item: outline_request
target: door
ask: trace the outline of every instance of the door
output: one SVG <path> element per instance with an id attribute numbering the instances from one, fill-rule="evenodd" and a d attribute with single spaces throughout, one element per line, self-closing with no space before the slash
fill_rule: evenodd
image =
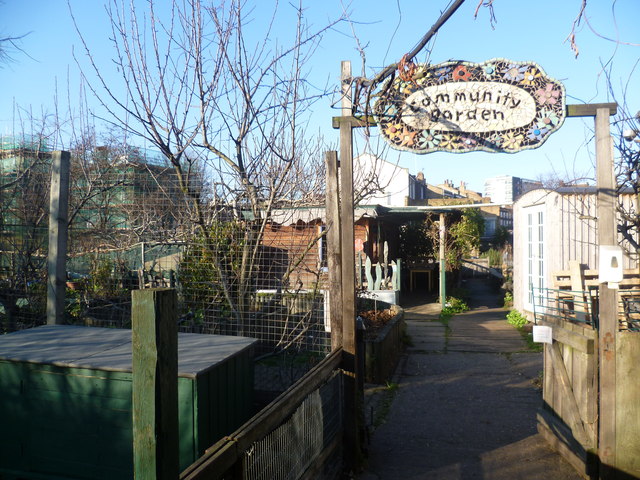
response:
<path id="1" fill-rule="evenodd" d="M 524 238 L 525 246 L 524 244 L 525 259 L 524 290 L 526 294 L 525 310 L 530 311 L 538 311 L 542 306 L 542 300 L 545 296 L 541 289 L 546 288 L 545 273 L 545 248 L 544 237 L 545 229 L 544 222 L 545 218 L 544 205 L 536 205 L 525 209 L 526 231 Z"/>

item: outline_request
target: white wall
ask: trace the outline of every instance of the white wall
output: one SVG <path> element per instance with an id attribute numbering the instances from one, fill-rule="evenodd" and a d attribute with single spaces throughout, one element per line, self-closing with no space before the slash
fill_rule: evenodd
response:
<path id="1" fill-rule="evenodd" d="M 514 308 L 525 313 L 532 312 L 529 303 L 529 283 L 528 272 L 531 267 L 530 261 L 532 257 L 528 248 L 530 242 L 529 234 L 533 233 L 535 243 L 536 234 L 529 231 L 529 215 L 541 213 L 543 217 L 543 241 L 542 260 L 544 264 L 544 288 L 554 288 L 553 273 L 569 269 L 569 262 L 575 260 L 593 270 L 598 268 L 598 256 L 596 195 L 592 193 L 576 194 L 558 193 L 550 190 L 538 189 L 524 194 L 514 205 L 514 258 L 513 262 Z M 625 255 L 624 268 L 637 268 L 637 260 Z M 634 201 L 632 196 L 626 194 L 618 200 L 628 205 Z M 534 261 L 537 251 L 533 251 Z"/>
<path id="2" fill-rule="evenodd" d="M 368 205 L 377 204 L 385 206 L 405 206 L 406 200 L 409 195 L 409 170 L 376 157 L 370 154 L 363 154 L 354 159 L 354 182 L 356 190 L 363 188 L 368 181 L 371 186 L 371 180 L 373 180 L 373 184 L 379 186 L 382 191 L 368 195 L 359 203 L 362 205 Z"/>

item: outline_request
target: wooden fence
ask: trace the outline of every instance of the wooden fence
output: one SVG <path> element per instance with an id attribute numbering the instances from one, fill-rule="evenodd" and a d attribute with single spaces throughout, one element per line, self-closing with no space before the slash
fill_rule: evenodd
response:
<path id="1" fill-rule="evenodd" d="M 595 470 L 593 453 L 597 449 L 598 409 L 597 331 L 587 325 L 580 325 L 556 318 L 556 319 L 540 322 L 551 327 L 553 332 L 553 343 L 544 347 L 543 407 L 538 414 L 539 430 L 552 446 L 557 450 L 583 475 L 592 475 Z"/>
<path id="2" fill-rule="evenodd" d="M 598 271 L 588 270 L 576 263 L 572 263 L 568 271 L 558 272 L 554 275 L 555 287 L 553 295 L 545 295 L 541 315 L 536 316 L 539 323 L 552 327 L 553 344 L 545 344 L 543 392 L 544 405 L 538 416 L 538 428 L 552 446 L 557 450 L 585 477 L 616 478 L 640 478 L 640 383 L 638 379 L 638 367 L 640 363 L 640 332 L 637 328 L 639 310 L 635 307 L 640 301 L 640 271 L 627 269 L 617 291 L 617 307 L 618 327 L 615 333 L 615 380 L 610 387 L 603 387 L 600 359 L 608 350 L 602 348 L 598 330 Z M 605 396 L 613 399 L 616 413 L 613 425 L 603 427 L 601 423 L 602 401 Z M 612 446 L 606 446 L 602 440 L 603 428 L 607 428 L 606 434 L 613 439 Z M 604 467 L 602 462 L 605 458 L 609 461 Z"/>
<path id="3" fill-rule="evenodd" d="M 201 458 L 181 473 L 180 480 L 247 479 L 314 478 L 333 477 L 326 471 L 336 469 L 336 477 L 342 467 L 341 457 L 343 428 L 342 374 L 339 369 L 342 358 L 342 349 L 334 351 L 287 391 L 236 431 L 210 447 Z"/>

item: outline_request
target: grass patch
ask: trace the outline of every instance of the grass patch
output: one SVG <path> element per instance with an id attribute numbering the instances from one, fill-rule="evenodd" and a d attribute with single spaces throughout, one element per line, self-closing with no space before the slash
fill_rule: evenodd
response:
<path id="1" fill-rule="evenodd" d="M 533 334 L 525 329 L 525 327 L 528 323 L 528 319 L 517 310 L 512 310 L 506 315 L 507 322 L 519 331 L 523 338 L 526 344 L 526 351 L 538 353 L 543 351 L 543 345 L 540 343 L 533 342 Z"/>
<path id="2" fill-rule="evenodd" d="M 385 422 L 390 410 L 394 399 L 399 388 L 398 384 L 394 382 L 387 382 L 386 385 L 381 394 L 381 399 L 378 405 L 377 411 L 373 414 L 372 424 L 375 429 Z"/>

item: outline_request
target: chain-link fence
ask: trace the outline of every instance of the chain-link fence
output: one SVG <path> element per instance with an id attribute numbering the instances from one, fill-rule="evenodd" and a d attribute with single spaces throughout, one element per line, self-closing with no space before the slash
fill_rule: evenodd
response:
<path id="1" fill-rule="evenodd" d="M 303 222 L 271 221 L 268 212 L 247 211 L 241 204 L 231 205 L 219 200 L 214 187 L 207 184 L 205 169 L 187 172 L 177 169 L 161 156 L 138 148 L 104 146 L 71 153 L 69 192 L 67 283 L 64 323 L 103 327 L 130 328 L 132 289 L 172 286 L 178 290 L 180 303 L 178 323 L 181 331 L 208 334 L 239 335 L 258 338 L 256 380 L 262 390 L 278 392 L 290 385 L 330 350 L 329 323 L 324 285 L 326 251 L 323 247 L 323 230 L 319 219 Z M 45 323 L 48 201 L 51 157 L 48 148 L 33 142 L 3 142 L 1 203 L 2 209 L 0 316 L 4 332 Z"/>

